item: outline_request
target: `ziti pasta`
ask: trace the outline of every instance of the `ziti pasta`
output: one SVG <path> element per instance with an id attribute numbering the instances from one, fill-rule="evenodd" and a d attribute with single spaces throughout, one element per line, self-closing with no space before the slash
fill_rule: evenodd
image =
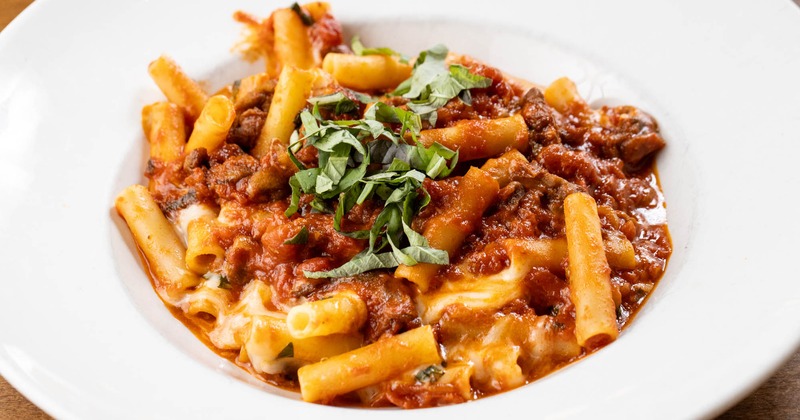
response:
<path id="1" fill-rule="evenodd" d="M 239 12 L 234 17 L 245 25 L 245 39 L 237 47 L 250 59 L 264 59 L 264 71 L 231 83 L 219 92 L 206 92 L 168 56 L 157 57 L 148 70 L 166 98 L 142 109 L 142 124 L 151 155 L 145 170 L 148 186 L 134 185 L 122 191 L 115 203 L 147 263 L 156 293 L 214 351 L 266 382 L 298 391 L 304 400 L 317 403 L 414 408 L 460 403 L 524 385 L 613 342 L 662 276 L 672 249 L 653 157 L 666 145 L 653 118 L 632 106 L 592 108 L 581 98 L 572 80 L 560 78 L 543 90 L 504 75 L 502 71 L 437 45 L 410 58 L 385 47 L 367 47 L 357 38 L 346 44 L 339 24 L 325 2 L 280 8 L 264 20 Z"/>

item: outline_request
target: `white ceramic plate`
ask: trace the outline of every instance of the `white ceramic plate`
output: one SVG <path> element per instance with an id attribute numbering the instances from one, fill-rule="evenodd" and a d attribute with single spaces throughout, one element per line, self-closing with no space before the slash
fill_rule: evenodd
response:
<path id="1" fill-rule="evenodd" d="M 800 338 L 800 281 L 796 267 L 800 229 L 797 194 L 800 177 L 795 159 L 800 149 L 800 12 L 789 0 L 705 2 L 576 1 L 513 5 L 498 2 L 408 1 L 334 4 L 336 16 L 371 45 L 389 45 L 411 53 L 440 42 L 536 82 L 547 83 L 564 74 L 578 81 L 582 93 L 596 103 L 633 103 L 657 117 L 669 144 L 658 160 L 675 250 L 665 277 L 638 318 L 613 345 L 532 385 L 473 403 L 411 412 L 385 411 L 380 414 L 400 418 L 499 418 L 523 412 L 541 418 L 590 417 L 682 418 L 714 415 L 748 393 L 794 352 Z M 250 418 L 287 415 L 367 418 L 375 412 L 306 404 L 251 380 L 200 344 L 163 306 L 150 287 L 126 230 L 112 209 L 113 198 L 124 186 L 141 181 L 145 152 L 139 120 L 140 106 L 161 97 L 145 71 L 148 62 L 163 52 L 172 55 L 188 73 L 215 88 L 256 69 L 228 51 L 240 31 L 229 16 L 238 8 L 263 16 L 282 3 L 251 0 L 221 1 L 126 2 L 38 0 L 0 35 L 0 267 L 0 373 L 35 403 L 58 418 Z"/>

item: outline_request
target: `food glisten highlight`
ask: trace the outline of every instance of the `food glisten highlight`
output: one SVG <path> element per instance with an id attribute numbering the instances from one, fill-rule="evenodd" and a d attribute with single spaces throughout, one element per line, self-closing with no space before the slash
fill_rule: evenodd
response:
<path id="1" fill-rule="evenodd" d="M 512 389 L 541 377 L 614 341 L 664 273 L 671 251 L 665 205 L 655 172 L 654 157 L 665 145 L 654 119 L 633 106 L 590 108 L 569 79 L 561 78 L 544 89 L 515 79 L 490 66 L 437 45 L 411 59 L 388 48 L 369 48 L 356 38 L 347 46 L 327 3 L 317 2 L 277 10 L 263 21 L 239 11 L 234 17 L 245 25 L 246 35 L 238 47 L 248 59 L 265 59 L 265 71 L 236 81 L 211 96 L 167 57 L 157 58 L 148 71 L 167 99 L 142 109 L 142 126 L 151 150 L 145 174 L 150 184 L 127 187 L 115 202 L 144 257 L 159 298 L 209 347 L 266 382 L 300 391 L 303 400 L 319 403 L 414 408 L 458 403 Z"/>

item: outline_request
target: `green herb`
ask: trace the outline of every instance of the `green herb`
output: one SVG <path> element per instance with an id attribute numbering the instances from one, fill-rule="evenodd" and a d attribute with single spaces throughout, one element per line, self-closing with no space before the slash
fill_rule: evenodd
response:
<path id="1" fill-rule="evenodd" d="M 311 26 L 315 23 L 313 18 L 307 13 L 303 10 L 299 4 L 295 2 L 290 6 L 291 10 L 295 12 L 299 17 L 305 26 Z"/>
<path id="2" fill-rule="evenodd" d="M 445 372 L 442 368 L 436 365 L 431 365 L 421 370 L 415 375 L 415 379 L 419 382 L 426 383 L 431 383 L 435 382 L 443 376 Z"/>
<path id="3" fill-rule="evenodd" d="M 359 56 L 370 55 L 381 55 L 397 57 L 401 63 L 408 63 L 408 57 L 388 47 L 366 48 L 361 42 L 358 36 L 354 36 L 351 40 L 351 48 L 355 55 Z"/>
<path id="4" fill-rule="evenodd" d="M 343 235 L 361 239 L 370 239 L 368 248 L 343 265 L 333 270 L 320 272 L 304 272 L 307 278 L 321 278 L 350 276 L 375 269 L 396 267 L 401 264 L 412 265 L 419 263 L 448 264 L 449 258 L 446 252 L 431 248 L 425 238 L 409 227 L 414 216 L 431 201 L 421 184 L 426 177 L 437 178 L 447 176 L 457 164 L 458 153 L 438 144 L 427 147 L 405 143 L 406 133 L 414 140 L 419 134 L 421 124 L 418 114 L 377 102 L 362 120 L 331 121 L 323 119 L 319 111 L 321 104 L 329 105 L 342 102 L 342 98 L 323 97 L 309 100 L 314 106 L 312 111 L 303 111 L 300 115 L 304 136 L 295 135 L 288 152 L 292 160 L 300 170 L 290 179 L 292 194 L 290 205 L 285 214 L 290 217 L 299 210 L 299 201 L 302 194 L 314 194 L 311 206 L 317 211 L 334 213 L 333 227 Z M 344 215 L 357 205 L 368 200 L 381 200 L 385 206 L 370 229 L 358 231 L 343 231 L 341 225 Z M 296 145 L 303 147 L 315 147 L 318 151 L 318 168 L 307 168 L 294 157 Z M 385 124 L 401 124 L 400 132 L 396 133 Z M 371 164 L 379 169 L 367 171 Z"/>
<path id="5" fill-rule="evenodd" d="M 216 288 L 229 289 L 232 287 L 231 286 L 229 281 L 225 275 L 213 272 L 208 272 L 202 276 L 207 280 L 212 281 L 217 283 Z"/>
<path id="6" fill-rule="evenodd" d="M 345 90 L 331 94 L 312 98 L 307 101 L 321 109 L 327 109 L 333 111 L 335 115 L 341 115 L 351 113 L 359 109 L 358 102 L 365 104 L 376 101 L 371 96 L 358 92 L 345 89 Z M 356 100 L 350 99 L 344 92 L 357 99 Z"/>
<path id="7" fill-rule="evenodd" d="M 293 343 L 289 342 L 281 351 L 277 356 L 276 359 L 291 357 L 294 357 L 294 352 Z"/>
<path id="8" fill-rule="evenodd" d="M 232 90 L 231 94 L 232 98 L 236 99 L 238 95 L 240 89 L 241 83 L 241 79 L 236 79 L 232 85 Z"/>
<path id="9" fill-rule="evenodd" d="M 306 244 L 308 240 L 309 232 L 307 228 L 304 225 L 301 230 L 294 236 L 283 243 L 286 245 L 299 245 Z"/>
<path id="10" fill-rule="evenodd" d="M 421 130 L 421 119 L 419 115 L 413 112 L 394 107 L 381 102 L 377 102 L 366 113 L 365 118 L 383 123 L 398 123 L 402 125 L 399 134 L 399 138 L 403 138 L 409 133 L 415 142 Z"/>
<path id="11" fill-rule="evenodd" d="M 471 104 L 471 95 L 468 89 L 489 87 L 493 81 L 489 78 L 471 73 L 466 67 L 458 64 L 452 64 L 448 67 L 445 62 L 448 52 L 447 48 L 440 44 L 420 54 L 415 63 L 411 77 L 400 84 L 392 94 L 410 99 L 408 107 L 433 125 L 436 121 L 436 110 L 442 107 L 450 100 L 458 96 L 466 104 Z"/>
<path id="12" fill-rule="evenodd" d="M 358 109 L 357 103 L 346 96 L 341 92 L 337 92 L 332 94 L 308 99 L 308 102 L 321 108 L 331 109 L 336 115 L 340 115 L 352 112 Z"/>

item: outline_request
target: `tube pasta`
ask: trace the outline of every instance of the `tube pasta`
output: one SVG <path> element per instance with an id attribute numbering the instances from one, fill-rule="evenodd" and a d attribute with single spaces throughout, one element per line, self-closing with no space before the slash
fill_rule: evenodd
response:
<path id="1" fill-rule="evenodd" d="M 497 180 L 500 188 L 504 187 L 512 181 L 512 167 L 516 164 L 529 164 L 528 160 L 518 150 L 514 149 L 505 153 L 499 157 L 487 160 L 481 169 L 488 173 Z"/>
<path id="2" fill-rule="evenodd" d="M 349 54 L 330 53 L 325 56 L 321 67 L 331 75 L 341 85 L 348 88 L 367 91 L 392 89 L 411 76 L 412 67 L 408 64 L 400 63 L 397 58 L 388 56 L 378 55 L 357 56 Z"/>
<path id="3" fill-rule="evenodd" d="M 209 205 L 196 203 L 178 211 L 175 226 L 178 232 L 182 237 L 184 243 L 188 243 L 188 238 L 189 224 L 196 220 L 212 220 L 217 219 L 217 214 Z"/>
<path id="4" fill-rule="evenodd" d="M 286 330 L 284 320 L 264 315 L 256 315 L 251 318 L 248 337 L 243 346 L 240 355 L 240 361 L 250 362 L 256 371 L 272 374 L 279 373 L 285 369 L 287 360 L 278 361 L 278 356 L 291 341 L 291 338 Z"/>
<path id="5" fill-rule="evenodd" d="M 565 76 L 554 81 L 545 89 L 544 94 L 545 101 L 551 106 L 561 113 L 567 113 L 576 105 L 584 107 L 587 106 L 580 95 L 574 82 Z"/>
<path id="6" fill-rule="evenodd" d="M 474 367 L 472 364 L 464 363 L 455 363 L 447 365 L 444 375 L 436 382 L 451 384 L 458 393 L 465 401 L 471 399 L 472 395 L 472 388 L 470 383 L 470 379 L 474 373 Z"/>
<path id="7" fill-rule="evenodd" d="M 299 16 L 291 9 L 286 8 L 277 10 L 272 14 L 275 42 L 274 47 L 276 56 L 283 67 L 289 66 L 304 69 L 309 69 L 315 65 L 315 61 L 311 43 L 309 39 L 307 27 L 303 23 Z"/>
<path id="8" fill-rule="evenodd" d="M 509 389 L 518 387 L 524 384 L 526 377 L 517 362 L 522 355 L 522 349 L 517 345 L 508 345 L 511 343 L 495 342 L 490 342 L 483 350 L 479 352 L 478 362 L 475 370 L 476 374 L 473 378 L 478 388 L 486 390 L 497 391 L 504 389 Z"/>
<path id="9" fill-rule="evenodd" d="M 572 193 L 565 199 L 564 206 L 569 262 L 568 280 L 570 287 L 570 296 L 575 308 L 576 336 L 579 344 L 583 347 L 592 348 L 603 345 L 616 339 L 618 331 L 610 280 L 610 269 L 604 252 L 597 209 L 594 199 L 586 193 Z"/>
<path id="10" fill-rule="evenodd" d="M 192 220 L 188 225 L 187 232 L 187 250 L 185 259 L 187 268 L 198 274 L 204 274 L 209 271 L 210 266 L 217 260 L 223 260 L 225 251 L 214 235 L 211 221 L 204 218 Z"/>
<path id="11" fill-rule="evenodd" d="M 512 323 L 510 327 L 515 331 L 524 350 L 524 357 L 518 362 L 526 373 L 537 378 L 551 372 L 560 365 L 567 362 L 580 355 L 582 351 L 573 334 L 558 328 L 555 319 L 549 316 L 536 316 L 532 321 Z"/>
<path id="12" fill-rule="evenodd" d="M 362 344 L 363 340 L 360 335 L 354 334 L 333 334 L 326 336 L 310 337 L 302 339 L 292 339 L 294 350 L 294 358 L 302 362 L 309 362 L 314 363 L 341 354 L 360 348 Z"/>
<path id="13" fill-rule="evenodd" d="M 290 66 L 286 66 L 281 72 L 271 104 L 267 118 L 252 153 L 259 158 L 267 154 L 270 149 L 271 139 L 278 138 L 284 145 L 288 145 L 291 134 L 294 129 L 294 120 L 299 112 L 303 109 L 310 94 L 312 84 L 314 80 L 314 73 Z"/>
<path id="14" fill-rule="evenodd" d="M 194 128 L 186 146 L 187 152 L 200 148 L 204 148 L 209 152 L 218 148 L 225 140 L 229 130 L 235 119 L 235 113 L 233 104 L 230 99 L 222 95 L 216 95 L 209 99 L 195 123 Z"/>
<path id="15" fill-rule="evenodd" d="M 328 2 L 320 1 L 316 1 L 303 4 L 303 8 L 307 11 L 314 21 L 319 21 L 324 15 L 329 13 L 331 8 L 330 4 Z"/>
<path id="16" fill-rule="evenodd" d="M 386 338 L 369 345 L 328 359 L 320 362 L 302 367 L 297 371 L 302 397 L 306 401 L 328 401 L 336 396 L 387 380 L 408 370 L 422 365 L 439 364 L 442 360 L 438 352 L 438 345 L 430 326 L 423 326 L 398 335 Z"/>
<path id="17" fill-rule="evenodd" d="M 170 223 L 163 214 L 147 189 L 139 185 L 134 185 L 125 189 L 116 199 L 115 206 L 118 212 L 125 220 L 137 244 L 143 253 L 153 274 L 156 289 L 162 299 L 174 305 L 184 295 L 185 290 L 200 283 L 200 278 L 193 273 L 186 269 L 184 261 L 185 249 Z"/>
<path id="18" fill-rule="evenodd" d="M 186 313 L 190 315 L 197 315 L 201 313 L 205 313 L 217 318 L 224 312 L 232 300 L 232 296 L 230 291 L 219 287 L 215 285 L 210 285 L 206 282 L 193 291 L 189 293 L 188 302 Z"/>
<path id="19" fill-rule="evenodd" d="M 487 120 L 468 120 L 460 122 L 451 127 L 425 130 L 420 131 L 419 140 L 425 147 L 437 142 L 451 149 L 459 151 L 459 161 L 467 161 L 491 157 L 502 153 L 510 149 L 525 151 L 528 147 L 528 128 L 522 116 L 518 114 L 510 117 Z"/>
<path id="20" fill-rule="evenodd" d="M 568 255 L 568 241 L 563 238 L 557 238 L 555 239 L 523 240 L 514 239 L 504 241 L 507 247 L 511 244 L 517 248 L 524 248 L 527 252 L 531 252 L 537 256 L 538 262 L 537 266 L 544 267 L 553 272 L 558 272 L 562 271 L 562 262 Z M 612 237 L 603 242 L 605 254 L 609 262 L 609 265 L 615 268 L 627 269 L 630 262 L 628 252 L 633 249 L 632 245 L 626 238 Z"/>
<path id="21" fill-rule="evenodd" d="M 235 95 L 233 99 L 235 106 L 239 106 L 241 101 L 247 98 L 252 94 L 274 88 L 274 77 L 265 72 L 256 74 L 240 79 L 238 86 L 235 90 L 232 87 L 232 91 L 235 91 Z"/>
<path id="22" fill-rule="evenodd" d="M 305 338 L 319 336 L 325 336 L 337 333 L 349 333 L 357 331 L 364 323 L 367 317 L 367 308 L 362 299 L 352 292 L 343 292 L 324 299 L 306 303 L 293 307 L 288 313 L 286 321 L 290 335 L 294 338 Z"/>
<path id="23" fill-rule="evenodd" d="M 148 70 L 151 77 L 170 102 L 172 102 L 183 108 L 192 121 L 196 119 L 200 114 L 208 99 L 207 95 L 198 84 L 187 75 L 183 71 L 172 59 L 166 56 L 162 56 L 149 64 Z"/>
<path id="24" fill-rule="evenodd" d="M 472 231 L 484 212 L 496 199 L 499 189 L 498 183 L 489 174 L 473 166 L 461 180 L 453 195 L 459 199 L 450 202 L 448 208 L 443 208 L 441 212 L 428 222 L 422 234 L 428 241 L 431 247 L 444 250 L 452 257 L 466 238 Z M 426 291 L 433 276 L 437 273 L 440 266 L 426 263 L 422 263 L 412 266 L 400 265 L 395 272 L 395 277 L 405 278 L 416 284 L 421 291 Z"/>
<path id="25" fill-rule="evenodd" d="M 185 115 L 179 106 L 168 102 L 158 102 L 145 106 L 142 110 L 142 126 L 150 146 L 150 158 L 166 162 L 176 161 L 181 157 L 186 142 Z"/>
<path id="26" fill-rule="evenodd" d="M 284 371 L 288 364 L 314 363 L 324 359 L 356 349 L 361 345 L 362 339 L 358 335 L 338 334 L 300 339 L 294 338 L 290 335 L 285 320 L 266 315 L 257 315 L 252 318 L 248 337 L 243 347 L 243 361 L 249 361 L 258 372 L 274 374 Z M 291 354 L 281 355 L 291 343 L 292 348 Z"/>
<path id="27" fill-rule="evenodd" d="M 610 235 L 603 243 L 608 264 L 613 268 L 629 270 L 636 267 L 636 258 L 635 251 L 631 242 L 621 234 L 617 234 L 615 235 Z"/>

